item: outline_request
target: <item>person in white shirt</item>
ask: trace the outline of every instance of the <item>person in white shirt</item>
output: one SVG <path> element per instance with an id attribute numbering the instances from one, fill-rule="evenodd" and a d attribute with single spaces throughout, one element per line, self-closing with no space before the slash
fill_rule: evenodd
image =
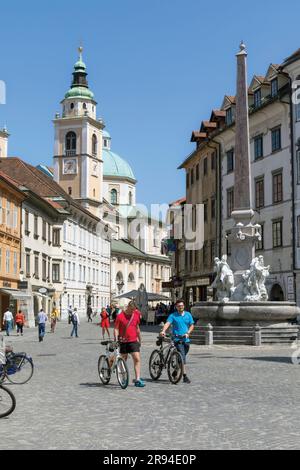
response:
<path id="1" fill-rule="evenodd" d="M 8 310 L 4 314 L 3 321 L 6 331 L 7 336 L 10 336 L 10 330 L 12 330 L 13 326 L 13 316 L 12 312 Z"/>
<path id="2" fill-rule="evenodd" d="M 48 320 L 47 317 L 46 313 L 41 309 L 38 315 L 38 328 L 39 342 L 42 342 L 44 338 L 45 334 L 45 328 L 47 320 Z"/>
<path id="3" fill-rule="evenodd" d="M 71 333 L 71 337 L 75 336 L 74 335 L 74 333 L 77 339 L 78 337 L 78 326 L 80 325 L 80 321 L 78 313 L 76 307 L 72 315 L 72 320 L 73 328 Z"/>

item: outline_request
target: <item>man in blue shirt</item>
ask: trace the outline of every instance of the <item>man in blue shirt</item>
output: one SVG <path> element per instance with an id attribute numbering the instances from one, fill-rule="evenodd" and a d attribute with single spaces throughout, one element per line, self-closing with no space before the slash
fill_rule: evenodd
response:
<path id="1" fill-rule="evenodd" d="M 189 335 L 193 332 L 194 328 L 194 321 L 191 313 L 185 311 L 185 305 L 183 300 L 178 300 L 176 303 L 176 311 L 170 315 L 161 333 L 161 336 L 165 336 L 167 330 L 172 326 L 173 335 L 173 339 L 176 346 L 178 350 L 181 354 L 183 358 L 184 364 L 184 370 L 183 381 L 189 384 L 191 382 L 186 373 L 186 357 L 189 351 L 190 347 L 190 340 Z M 183 337 L 185 338 L 178 338 Z"/>

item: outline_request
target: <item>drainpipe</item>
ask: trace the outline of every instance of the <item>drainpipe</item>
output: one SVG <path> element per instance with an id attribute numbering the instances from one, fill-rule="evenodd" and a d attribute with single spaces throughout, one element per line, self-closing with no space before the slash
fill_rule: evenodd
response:
<path id="1" fill-rule="evenodd" d="M 294 172 L 295 168 L 294 160 L 295 154 L 294 131 L 294 111 L 292 97 L 293 92 L 292 87 L 292 80 L 289 76 L 290 92 L 290 124 L 291 146 L 291 158 L 292 180 L 292 212 L 293 210 L 292 218 L 292 222 L 293 244 L 293 276 L 294 284 L 295 300 L 297 304 L 296 276 L 296 251 L 295 247 L 296 233 L 295 207 L 295 177 Z"/>

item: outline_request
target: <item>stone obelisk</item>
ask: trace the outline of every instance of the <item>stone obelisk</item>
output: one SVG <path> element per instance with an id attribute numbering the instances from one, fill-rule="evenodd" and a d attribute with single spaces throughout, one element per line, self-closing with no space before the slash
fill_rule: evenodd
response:
<path id="1" fill-rule="evenodd" d="M 235 281 L 235 285 L 238 285 L 241 280 L 243 273 L 248 270 L 252 261 L 255 256 L 255 243 L 259 237 L 259 226 L 251 224 L 254 214 L 252 206 L 252 190 L 250 158 L 249 115 L 247 77 L 247 54 L 245 45 L 241 43 L 239 52 L 237 55 L 237 84 L 236 105 L 235 128 L 235 173 L 234 196 L 234 208 L 232 216 L 235 223 L 231 233 L 231 267 L 234 273 Z"/>

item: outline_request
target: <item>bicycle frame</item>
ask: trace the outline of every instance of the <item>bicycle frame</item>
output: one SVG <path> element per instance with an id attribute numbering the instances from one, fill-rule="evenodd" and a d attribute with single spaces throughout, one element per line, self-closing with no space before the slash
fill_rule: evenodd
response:
<path id="1" fill-rule="evenodd" d="M 115 372 L 117 365 L 117 359 L 120 357 L 122 357 L 119 350 L 119 344 L 117 344 L 117 346 L 114 350 L 113 352 L 109 350 L 110 345 L 109 343 L 106 347 L 106 354 L 105 354 L 108 360 L 110 367 L 111 372 Z M 113 357 L 113 360 L 112 365 L 110 365 L 112 357 Z"/>

